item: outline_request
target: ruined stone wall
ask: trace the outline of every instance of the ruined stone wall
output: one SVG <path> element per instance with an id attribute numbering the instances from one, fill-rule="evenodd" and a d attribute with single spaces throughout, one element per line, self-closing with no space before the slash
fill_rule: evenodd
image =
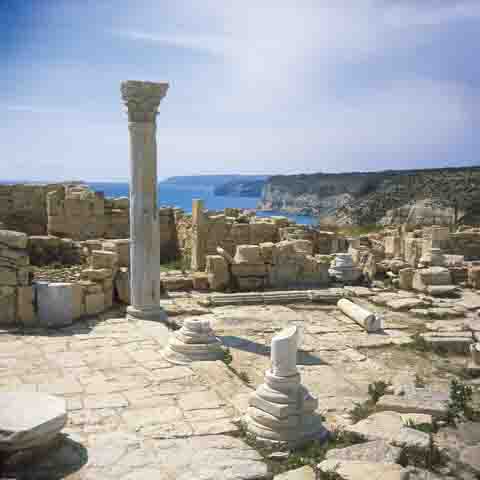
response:
<path id="1" fill-rule="evenodd" d="M 129 240 L 124 238 L 104 241 L 90 240 L 83 242 L 75 242 L 57 237 L 35 236 L 28 237 L 25 233 L 6 230 L 0 230 L 0 326 L 49 327 L 62 327 L 70 324 L 81 317 L 95 315 L 111 308 L 114 302 L 129 303 L 130 290 L 129 285 Z M 47 260 L 57 262 L 67 255 L 76 255 L 71 261 L 80 259 L 80 249 L 84 263 L 70 268 L 59 269 L 35 266 Z"/>
<path id="2" fill-rule="evenodd" d="M 85 186 L 65 186 L 47 194 L 48 234 L 51 235 L 65 237 L 77 240 L 100 238 L 123 238 L 129 235 L 128 206 L 128 199 L 105 199 L 103 192 L 93 192 Z"/>
<path id="3" fill-rule="evenodd" d="M 45 235 L 47 232 L 47 219 L 46 196 L 50 192 L 62 186 L 58 184 L 33 185 L 27 184 L 16 184 L 14 185 L 0 185 L 0 222 L 3 223 L 3 228 L 26 233 L 30 235 Z"/>

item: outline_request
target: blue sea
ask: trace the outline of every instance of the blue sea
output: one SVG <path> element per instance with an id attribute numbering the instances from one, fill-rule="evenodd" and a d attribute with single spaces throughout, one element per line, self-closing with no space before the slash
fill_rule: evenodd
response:
<path id="1" fill-rule="evenodd" d="M 187 212 L 191 212 L 192 199 L 203 199 L 206 208 L 210 210 L 222 210 L 227 207 L 234 208 L 255 209 L 260 198 L 239 197 L 229 196 L 218 196 L 214 195 L 212 187 L 192 186 L 184 186 L 165 183 L 159 183 L 158 190 L 159 206 L 165 206 L 178 207 L 183 209 Z M 120 197 L 129 195 L 129 187 L 128 183 L 113 182 L 88 182 L 87 185 L 92 189 L 98 191 L 103 191 L 107 197 Z M 282 215 L 294 220 L 299 224 L 312 225 L 316 223 L 316 219 L 310 216 L 298 215 L 292 215 L 277 211 L 258 211 L 256 216 L 263 216 Z"/>

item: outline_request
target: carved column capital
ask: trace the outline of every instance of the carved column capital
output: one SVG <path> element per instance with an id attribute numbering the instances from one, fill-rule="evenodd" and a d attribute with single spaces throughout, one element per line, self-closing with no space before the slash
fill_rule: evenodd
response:
<path id="1" fill-rule="evenodd" d="M 165 96 L 169 86 L 167 82 L 161 82 L 157 83 L 153 82 L 137 81 L 125 81 L 121 83 L 121 94 L 128 116 L 129 122 L 143 122 L 154 123 L 158 112 L 158 108 L 161 100 Z"/>

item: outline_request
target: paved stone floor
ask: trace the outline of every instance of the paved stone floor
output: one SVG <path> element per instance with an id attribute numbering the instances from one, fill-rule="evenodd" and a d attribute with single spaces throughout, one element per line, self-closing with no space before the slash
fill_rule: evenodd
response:
<path id="1" fill-rule="evenodd" d="M 272 335 L 292 322 L 303 327 L 303 337 L 299 359 L 303 383 L 320 399 L 319 411 L 325 415 L 329 425 L 349 424 L 348 412 L 357 403 L 367 399 L 368 384 L 379 380 L 392 381 L 394 385 L 412 382 L 420 376 L 433 390 L 448 391 L 448 382 L 464 367 L 466 356 L 434 357 L 402 347 L 412 341 L 413 334 L 424 329 L 427 321 L 405 313 L 391 311 L 360 300 L 371 308 L 385 314 L 385 330 L 378 334 L 367 334 L 334 306 L 316 304 L 228 306 L 206 309 L 196 303 L 195 297 L 181 295 L 164 303 L 176 316 L 170 317 L 179 325 L 190 315 L 202 315 L 210 320 L 217 334 L 230 350 L 233 360 L 229 368 L 222 362 L 202 362 L 188 367 L 170 365 L 162 359 L 161 351 L 168 339 L 169 331 L 163 324 L 145 321 L 126 321 L 121 311 L 113 311 L 99 318 L 86 320 L 60 330 L 0 331 L 0 391 L 25 390 L 45 392 L 64 397 L 68 403 L 69 423 L 57 448 L 47 455 L 20 460 L 17 466 L 17 479 L 54 479 L 97 480 L 114 478 L 123 480 L 250 479 L 268 478 L 267 467 L 257 452 L 249 447 L 237 436 L 238 428 L 232 421 L 244 412 L 250 392 L 263 381 L 263 374 L 269 363 L 269 346 Z M 455 319 L 447 320 L 453 328 L 464 329 Z"/>

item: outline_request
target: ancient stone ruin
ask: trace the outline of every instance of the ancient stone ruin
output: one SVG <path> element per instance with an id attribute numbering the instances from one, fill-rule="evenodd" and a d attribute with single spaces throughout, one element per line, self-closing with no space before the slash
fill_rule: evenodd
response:
<path id="1" fill-rule="evenodd" d="M 470 226 L 401 224 L 375 228 L 362 235 L 357 230 L 298 225 L 284 216 L 260 217 L 254 212 L 228 208 L 220 212 L 206 210 L 201 199 L 193 200 L 191 215 L 173 206 L 158 208 L 155 135 L 157 110 L 168 89 L 167 83 L 123 82 L 121 92 L 128 116 L 132 181 L 131 198 L 109 199 L 79 183 L 0 187 L 0 473 L 7 478 L 115 478 L 130 480 L 141 478 L 253 480 L 328 479 L 474 479 L 480 475 L 480 390 L 480 227 Z"/>

